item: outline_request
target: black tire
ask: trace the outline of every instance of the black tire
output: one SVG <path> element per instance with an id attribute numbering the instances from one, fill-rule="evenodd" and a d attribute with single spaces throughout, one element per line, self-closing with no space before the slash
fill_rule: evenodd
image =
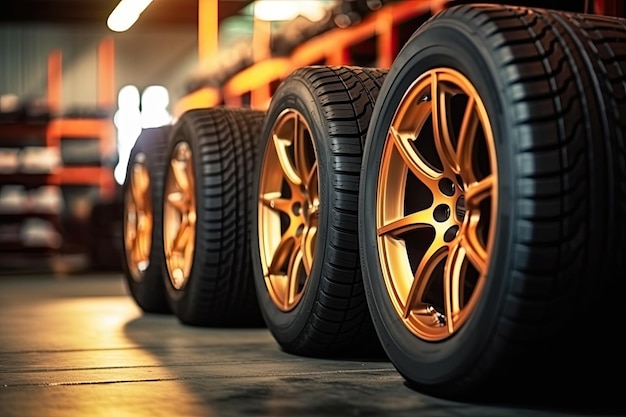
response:
<path id="1" fill-rule="evenodd" d="M 359 263 L 357 228 L 357 199 L 362 150 L 369 120 L 377 94 L 387 70 L 354 67 L 313 66 L 298 69 L 283 81 L 272 98 L 262 135 L 256 167 L 252 222 L 253 237 L 252 254 L 258 300 L 267 325 L 276 340 L 284 351 L 305 356 L 383 355 L 368 312 Z"/>
<path id="2" fill-rule="evenodd" d="M 168 135 L 171 127 L 167 125 L 162 127 L 143 129 L 130 153 L 123 189 L 123 222 L 122 233 L 124 245 L 122 252 L 122 267 L 129 292 L 140 308 L 146 313 L 171 313 L 165 294 L 162 273 L 162 239 L 161 214 L 162 188 Z M 143 190 L 138 189 L 137 181 L 142 177 L 148 182 L 147 186 L 140 186 Z M 137 224 L 138 212 L 146 217 L 142 225 Z M 140 242 L 138 233 L 143 235 Z M 135 197 L 132 196 L 135 189 Z"/>
<path id="3" fill-rule="evenodd" d="M 468 5 L 448 8 L 420 27 L 399 53 L 386 79 L 371 120 L 361 175 L 359 233 L 365 285 L 374 322 L 387 354 L 404 378 L 418 390 L 440 396 L 473 399 L 525 386 L 523 396 L 538 388 L 554 395 L 549 383 L 573 382 L 589 390 L 582 376 L 601 359 L 589 352 L 610 350 L 615 343 L 610 337 L 618 332 L 607 308 L 617 308 L 616 294 L 623 294 L 624 281 L 610 271 L 623 271 L 626 230 L 625 98 L 626 36 L 624 20 L 508 6 Z M 457 94 L 455 100 L 470 97 L 476 101 L 449 101 L 445 111 L 452 132 L 450 141 L 430 121 L 442 98 Z M 470 108 L 479 128 L 460 143 L 460 122 L 468 103 L 477 103 Z M 443 96 L 430 91 L 434 82 Z"/>
<path id="4" fill-rule="evenodd" d="M 168 152 L 168 166 L 166 170 L 163 195 L 164 237 L 164 274 L 167 298 L 175 315 L 183 324 L 199 326 L 262 326 L 263 322 L 256 299 L 250 262 L 249 207 L 255 152 L 264 115 L 262 111 L 240 108 L 214 107 L 216 108 L 188 110 L 174 125 Z"/>

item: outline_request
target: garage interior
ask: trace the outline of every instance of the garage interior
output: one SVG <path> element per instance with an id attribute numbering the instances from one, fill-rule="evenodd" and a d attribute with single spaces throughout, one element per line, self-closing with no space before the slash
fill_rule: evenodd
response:
<path id="1" fill-rule="evenodd" d="M 134 302 L 127 285 L 124 266 L 124 184 L 131 149 L 140 131 L 174 123 L 188 108 L 220 106 L 267 109 L 274 91 L 295 67 L 324 64 L 387 68 L 416 29 L 443 8 L 474 2 L 405 0 L 319 0 L 325 10 L 316 19 L 302 14 L 271 22 L 254 17 L 255 0 L 151 0 L 130 29 L 118 32 L 107 29 L 107 18 L 119 3 L 115 0 L 4 0 L 0 10 L 0 266 L 0 417 L 58 416 L 406 416 L 626 416 L 619 382 L 598 379 L 584 386 L 555 386 L 553 392 L 526 396 L 524 385 L 507 388 L 512 398 L 498 396 L 465 403 L 427 395 L 407 382 L 385 354 L 332 358 L 303 357 L 283 351 L 264 324 L 253 326 L 201 326 L 182 324 L 174 315 L 145 312 Z M 605 1 L 554 1 L 548 3 L 555 9 L 580 13 L 600 11 L 624 17 L 623 5 L 604 11 Z M 547 7 L 544 1 L 506 1 L 509 5 Z M 598 367 L 609 366 L 599 349 L 589 355 L 598 357 Z M 279 0 L 273 8 L 296 2 Z"/>

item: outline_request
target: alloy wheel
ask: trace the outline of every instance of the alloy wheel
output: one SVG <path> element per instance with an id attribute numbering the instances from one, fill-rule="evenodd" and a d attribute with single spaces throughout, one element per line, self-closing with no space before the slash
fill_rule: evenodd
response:
<path id="1" fill-rule="evenodd" d="M 494 236 L 497 205 L 497 176 L 495 150 L 490 122 L 480 97 L 469 81 L 459 72 L 444 67 L 428 71 L 413 83 L 404 96 L 391 123 L 384 147 L 377 187 L 376 225 L 379 256 L 386 288 L 398 317 L 411 332 L 424 340 L 437 341 L 445 339 L 458 332 L 474 311 L 486 279 L 490 252 Z"/>
<path id="2" fill-rule="evenodd" d="M 165 257 L 169 278 L 174 288 L 179 290 L 185 286 L 188 280 L 193 260 L 196 226 L 196 209 L 194 171 L 191 149 L 186 142 L 181 142 L 176 145 L 170 161 L 165 183 L 164 202 L 164 228 L 163 233 Z"/>
<path id="3" fill-rule="evenodd" d="M 311 130 L 303 116 L 297 110 L 287 109 L 276 119 L 261 171 L 259 203 L 259 226 L 258 235 L 262 266 L 266 287 L 270 297 L 278 309 L 287 312 L 296 306 L 304 293 L 312 267 L 314 256 L 319 217 L 319 186 L 318 169 L 314 145 L 311 136 Z"/>

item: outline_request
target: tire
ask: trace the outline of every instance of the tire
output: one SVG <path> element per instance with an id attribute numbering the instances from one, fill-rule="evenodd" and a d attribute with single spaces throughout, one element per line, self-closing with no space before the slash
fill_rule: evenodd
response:
<path id="1" fill-rule="evenodd" d="M 231 327 L 242 326 L 262 326 L 263 322 L 256 300 L 250 261 L 249 217 L 254 157 L 264 113 L 256 110 L 220 107 L 187 111 L 175 124 L 171 138 L 164 184 L 163 217 L 164 250 L 165 264 L 164 271 L 166 294 L 172 310 L 181 323 L 196 326 Z"/>
<path id="2" fill-rule="evenodd" d="M 127 173 L 123 186 L 123 226 L 122 231 L 124 246 L 122 253 L 122 266 L 128 290 L 139 307 L 146 313 L 171 313 L 165 295 L 162 273 L 162 239 L 161 212 L 162 190 L 165 161 L 165 152 L 170 126 L 143 129 L 131 151 L 127 168 Z"/>
<path id="3" fill-rule="evenodd" d="M 617 346 L 610 336 L 616 333 L 608 308 L 618 308 L 617 294 L 622 294 L 624 282 L 611 271 L 623 271 L 626 229 L 625 182 L 626 93 L 623 81 L 626 70 L 626 35 L 624 20 L 508 6 L 468 5 L 447 8 L 420 27 L 399 53 L 384 83 L 370 121 L 361 176 L 359 232 L 365 286 L 374 323 L 389 358 L 411 386 L 428 394 L 470 400 L 509 390 L 526 382 L 524 396 L 537 387 L 536 395 L 556 381 L 583 384 L 582 376 L 602 360 L 595 355 L 586 362 L 590 352 Z M 466 133 L 460 133 L 463 120 L 468 121 Z"/>
<path id="4" fill-rule="evenodd" d="M 258 300 L 266 323 L 275 339 L 284 351 L 298 355 L 323 357 L 353 355 L 383 355 L 367 309 L 358 256 L 357 217 L 357 200 L 362 148 L 372 108 L 387 70 L 353 67 L 313 66 L 298 69 L 283 81 L 272 98 L 262 135 L 256 168 L 252 222 L 254 234 L 252 254 Z"/>

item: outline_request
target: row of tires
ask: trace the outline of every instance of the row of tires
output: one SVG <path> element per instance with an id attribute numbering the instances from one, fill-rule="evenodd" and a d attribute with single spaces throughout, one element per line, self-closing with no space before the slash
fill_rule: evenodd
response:
<path id="1" fill-rule="evenodd" d="M 594 371 L 603 359 L 624 364 L 619 348 L 621 300 L 626 274 L 626 23 L 624 19 L 500 5 L 464 5 L 447 8 L 422 25 L 404 46 L 389 70 L 348 66 L 308 66 L 294 71 L 277 89 L 267 111 L 224 107 L 189 110 L 171 126 L 144 130 L 131 153 L 124 190 L 124 222 L 125 272 L 132 296 L 145 312 L 175 314 L 183 324 L 202 326 L 267 326 L 282 349 L 294 354 L 318 357 L 368 357 L 386 355 L 410 385 L 423 392 L 461 399 L 506 389 L 512 381 L 530 380 L 535 385 Z"/>

